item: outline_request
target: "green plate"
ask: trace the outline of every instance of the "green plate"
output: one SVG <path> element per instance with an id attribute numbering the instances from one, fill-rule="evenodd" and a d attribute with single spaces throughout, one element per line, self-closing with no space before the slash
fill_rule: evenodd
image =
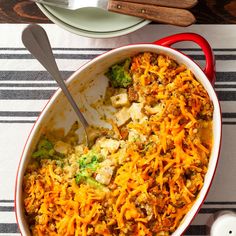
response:
<path id="1" fill-rule="evenodd" d="M 106 38 L 124 35 L 134 31 L 148 24 L 150 21 L 134 17 L 113 13 L 97 8 L 84 8 L 73 11 L 65 9 L 39 4 L 37 4 L 41 10 L 49 19 L 63 28 L 68 30 L 79 35 L 88 37 L 97 38 Z"/>

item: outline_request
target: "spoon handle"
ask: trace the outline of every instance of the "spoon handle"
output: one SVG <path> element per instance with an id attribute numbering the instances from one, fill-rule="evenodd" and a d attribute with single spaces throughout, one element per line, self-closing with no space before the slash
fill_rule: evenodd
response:
<path id="1" fill-rule="evenodd" d="M 86 120 L 83 115 L 80 111 L 75 101 L 68 90 L 68 89 L 64 81 L 61 76 L 56 63 L 55 59 L 53 55 L 51 46 L 49 40 L 45 31 L 41 26 L 32 24 L 32 25 L 27 26 L 24 30 L 22 34 L 22 41 L 25 46 L 31 53 L 44 67 L 51 75 L 56 81 L 73 108 L 80 120 L 85 129 L 89 126 Z"/>
<path id="2" fill-rule="evenodd" d="M 193 14 L 189 11 L 185 9 L 181 9 L 165 7 L 158 6 L 145 4 L 134 3 L 114 0 L 109 0 L 108 5 L 108 10 L 114 12 L 129 15 L 134 16 L 153 21 L 161 23 L 165 23 L 173 25 L 182 26 L 188 26 L 194 23 L 196 20 Z"/>
<path id="3" fill-rule="evenodd" d="M 198 0 L 125 0 L 125 2 L 130 2 L 142 4 L 154 5 L 168 7 L 180 8 L 184 9 L 188 9 L 193 7 L 197 4 Z"/>

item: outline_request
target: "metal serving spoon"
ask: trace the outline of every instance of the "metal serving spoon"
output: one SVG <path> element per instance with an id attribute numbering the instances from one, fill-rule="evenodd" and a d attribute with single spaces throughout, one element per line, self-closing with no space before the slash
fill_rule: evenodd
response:
<path id="1" fill-rule="evenodd" d="M 75 101 L 69 91 L 60 73 L 53 55 L 51 46 L 47 35 L 45 30 L 40 26 L 35 24 L 31 24 L 24 29 L 22 33 L 22 41 L 25 46 L 29 51 L 43 66 L 51 75 L 54 78 L 68 100 L 74 110 L 80 121 L 85 131 L 85 140 L 87 145 L 91 145 L 91 128 L 81 112 L 78 107 Z"/>

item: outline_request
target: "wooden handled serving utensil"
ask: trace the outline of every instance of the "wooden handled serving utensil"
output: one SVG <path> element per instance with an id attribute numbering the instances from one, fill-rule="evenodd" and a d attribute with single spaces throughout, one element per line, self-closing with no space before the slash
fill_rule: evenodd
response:
<path id="1" fill-rule="evenodd" d="M 195 22 L 195 16 L 189 11 L 185 9 L 190 8 L 196 4 L 198 0 L 31 0 L 39 3 L 51 5 L 68 9 L 73 10 L 86 7 L 96 7 L 104 9 L 110 11 L 123 14 L 134 16 L 153 21 L 157 22 L 164 23 L 181 26 L 189 26 Z"/>
<path id="2" fill-rule="evenodd" d="M 154 5 L 150 5 L 142 3 L 137 3 L 131 2 L 112 0 L 108 1 L 108 10 L 114 12 L 129 15 L 138 17 L 142 18 L 161 23 L 165 23 L 173 25 L 182 26 L 188 26 L 194 23 L 195 23 L 196 20 L 193 14 L 189 11 L 185 9 L 173 8 Z M 139 0 L 135 0 L 136 2 Z"/>

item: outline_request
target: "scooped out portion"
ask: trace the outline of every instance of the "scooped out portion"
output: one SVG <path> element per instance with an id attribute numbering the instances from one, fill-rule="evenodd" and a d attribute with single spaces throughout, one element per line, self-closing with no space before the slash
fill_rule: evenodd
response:
<path id="1" fill-rule="evenodd" d="M 104 106 L 113 106 L 116 110 L 112 121 L 107 121 L 112 123 L 112 130 L 103 130 L 102 135 L 96 139 L 94 145 L 89 148 L 83 144 L 79 144 L 75 132 L 77 124 L 73 126 L 68 134 L 59 136 L 54 133 L 45 133 L 41 138 L 38 144 L 25 173 L 23 187 L 25 212 L 32 235 L 119 235 L 124 236 L 169 235 L 177 229 L 183 218 L 193 205 L 204 183 L 204 178 L 207 171 L 213 143 L 212 132 L 213 105 L 205 89 L 198 81 L 190 70 L 167 56 L 148 52 L 143 52 L 110 67 L 105 74 L 109 80 Z"/>

